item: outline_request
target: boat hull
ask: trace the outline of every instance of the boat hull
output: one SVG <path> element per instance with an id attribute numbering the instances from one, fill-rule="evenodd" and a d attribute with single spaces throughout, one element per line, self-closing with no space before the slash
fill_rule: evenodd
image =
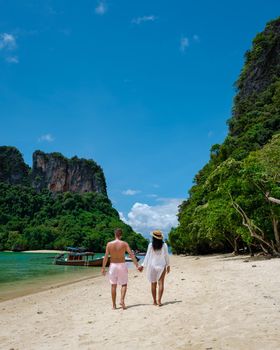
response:
<path id="1" fill-rule="evenodd" d="M 96 259 L 88 261 L 70 260 L 64 261 L 66 260 L 55 260 L 55 262 L 53 262 L 57 265 L 74 266 L 97 267 L 101 267 L 103 262 L 103 258 L 99 258 L 101 259 Z M 110 260 L 109 258 L 106 266 L 109 266 L 110 262 Z"/>
<path id="2" fill-rule="evenodd" d="M 88 260 L 69 260 L 59 259 L 55 259 L 54 264 L 59 265 L 72 266 L 76 266 L 95 267 L 102 267 L 103 262 L 103 258 L 96 258 L 98 259 Z M 126 262 L 132 262 L 132 259 L 127 257 L 125 259 Z M 107 268 L 110 264 L 110 259 L 109 257 L 106 266 Z M 137 262 L 140 259 L 136 257 Z"/>

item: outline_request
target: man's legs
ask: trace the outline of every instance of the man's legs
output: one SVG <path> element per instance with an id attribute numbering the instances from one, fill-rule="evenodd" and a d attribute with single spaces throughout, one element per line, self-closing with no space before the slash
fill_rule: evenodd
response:
<path id="1" fill-rule="evenodd" d="M 156 294 L 157 290 L 157 282 L 153 283 L 151 283 L 151 290 L 153 298 L 154 304 L 155 305 L 157 305 L 156 296 L 157 292 Z"/>
<path id="2" fill-rule="evenodd" d="M 112 284 L 111 287 L 111 293 L 112 297 L 113 309 L 116 309 L 116 294 L 117 284 Z"/>
<path id="3" fill-rule="evenodd" d="M 126 310 L 125 301 L 125 297 L 127 289 L 127 284 L 123 285 L 122 284 L 121 291 L 121 300 L 120 304 L 124 310 L 125 308 Z"/>
<path id="4" fill-rule="evenodd" d="M 165 268 L 158 282 L 159 287 L 158 294 L 158 304 L 159 306 L 163 305 L 161 303 L 162 296 L 164 291 L 164 281 L 166 272 L 166 268 Z"/>

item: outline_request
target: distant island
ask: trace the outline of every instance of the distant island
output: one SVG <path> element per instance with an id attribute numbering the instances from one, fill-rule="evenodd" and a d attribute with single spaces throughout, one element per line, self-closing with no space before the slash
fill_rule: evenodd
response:
<path id="1" fill-rule="evenodd" d="M 189 192 L 189 198 L 182 203 L 179 210 L 179 226 L 171 230 L 169 238 L 173 251 L 177 253 L 204 253 L 233 251 L 237 253 L 241 251 L 261 251 L 265 254 L 280 256 L 280 100 L 280 17 L 267 24 L 265 29 L 255 37 L 251 50 L 247 51 L 245 55 L 245 64 L 235 85 L 237 91 L 234 102 L 232 117 L 228 120 L 229 132 L 223 143 L 213 145 L 210 152 L 210 161 L 195 175 L 195 183 Z"/>
<path id="2" fill-rule="evenodd" d="M 46 153 L 39 151 L 33 152 L 33 165 L 31 169 L 25 162 L 19 150 L 14 147 L 2 146 L 0 150 L 0 250 L 11 250 L 15 251 L 45 249 L 64 249 L 68 246 L 81 246 L 95 252 L 101 252 L 105 250 L 106 242 L 113 238 L 113 232 L 116 227 L 122 228 L 124 233 L 124 239 L 128 241 L 132 249 L 145 250 L 148 242 L 143 236 L 133 231 L 131 227 L 120 220 L 118 212 L 114 209 L 107 194 L 105 177 L 102 169 L 95 161 L 74 157 L 69 159 L 58 153 Z"/>

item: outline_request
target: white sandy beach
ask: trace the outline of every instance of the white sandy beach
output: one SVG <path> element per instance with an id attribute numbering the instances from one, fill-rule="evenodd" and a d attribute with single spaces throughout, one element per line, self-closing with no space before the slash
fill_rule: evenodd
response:
<path id="1" fill-rule="evenodd" d="M 43 253 L 41 254 L 48 253 L 63 253 L 66 251 L 60 250 L 51 250 L 43 249 L 41 250 L 27 250 L 19 252 L 21 253 Z M 2 252 L 14 253 L 14 252 L 9 250 L 5 250 Z"/>
<path id="2" fill-rule="evenodd" d="M 57 254 L 61 253 L 63 253 L 66 251 L 60 250 L 49 250 L 43 249 L 45 250 L 30 250 L 22 251 L 22 253 L 59 253 Z"/>
<path id="3" fill-rule="evenodd" d="M 275 350 L 280 348 L 280 280 L 279 275 L 280 259 L 243 262 L 247 258 L 218 255 L 202 257 L 171 257 L 172 270 L 166 281 L 166 288 L 163 300 L 164 304 L 161 308 L 152 305 L 149 286 L 144 274 L 131 269 L 127 298 L 127 310 L 111 310 L 110 290 L 107 279 L 101 276 L 65 286 L 3 302 L 0 305 L 1 312 L 0 321 L 0 348 L 17 350 L 48 349 L 156 349 L 209 349 Z"/>

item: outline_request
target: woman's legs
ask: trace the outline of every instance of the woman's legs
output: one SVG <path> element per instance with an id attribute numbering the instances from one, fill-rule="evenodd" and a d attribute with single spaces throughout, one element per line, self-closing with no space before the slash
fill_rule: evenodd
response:
<path id="1" fill-rule="evenodd" d="M 166 272 L 166 268 L 165 267 L 160 278 L 158 282 L 159 289 L 158 290 L 158 304 L 159 306 L 163 305 L 161 303 L 162 296 L 164 291 L 164 281 Z"/>
<path id="2" fill-rule="evenodd" d="M 157 291 L 157 282 L 153 283 L 152 281 L 151 286 L 151 290 L 153 298 L 154 304 L 155 305 L 157 305 L 156 297 Z"/>

